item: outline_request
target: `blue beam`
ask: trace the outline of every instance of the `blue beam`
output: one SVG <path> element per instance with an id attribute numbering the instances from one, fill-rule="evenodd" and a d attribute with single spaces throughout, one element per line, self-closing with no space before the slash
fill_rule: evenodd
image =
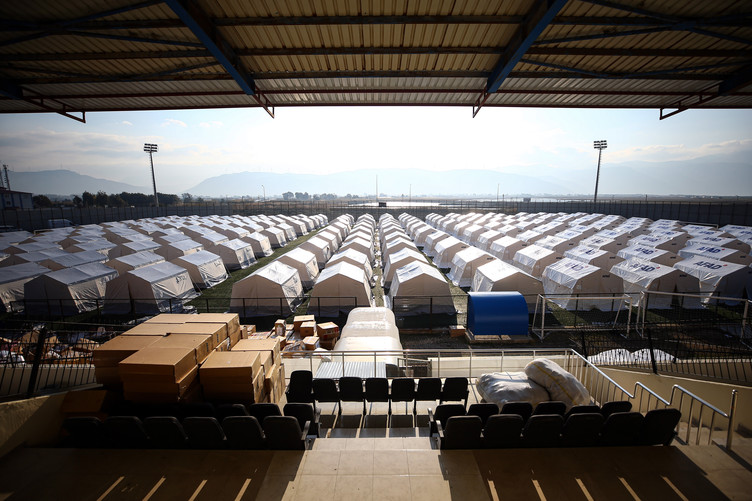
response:
<path id="1" fill-rule="evenodd" d="M 529 14 L 525 17 L 525 21 L 518 27 L 499 61 L 492 71 L 486 86 L 486 93 L 495 93 L 528 49 L 540 35 L 569 0 L 540 0 L 534 4 Z"/>

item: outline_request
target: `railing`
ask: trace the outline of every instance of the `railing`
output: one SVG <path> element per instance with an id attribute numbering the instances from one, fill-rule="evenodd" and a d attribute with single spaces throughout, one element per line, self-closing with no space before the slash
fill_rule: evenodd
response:
<path id="1" fill-rule="evenodd" d="M 547 332 L 588 328 L 607 329 L 615 329 L 619 327 L 628 335 L 631 329 L 632 319 L 632 298 L 625 294 L 584 294 L 564 295 L 538 294 L 535 310 L 531 324 L 531 331 L 537 335 L 541 340 L 545 339 Z M 580 309 L 584 305 L 593 305 L 601 309 Z M 620 315 L 623 311 L 626 318 L 626 323 L 620 321 Z M 540 326 L 535 325 L 540 318 Z M 587 315 L 595 318 L 583 318 Z M 557 321 L 553 326 L 552 320 Z"/>

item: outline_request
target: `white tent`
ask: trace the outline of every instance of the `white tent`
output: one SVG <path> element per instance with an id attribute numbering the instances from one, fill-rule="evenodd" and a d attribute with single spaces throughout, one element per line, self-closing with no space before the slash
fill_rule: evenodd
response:
<path id="1" fill-rule="evenodd" d="M 332 253 L 336 252 L 339 248 L 341 244 L 341 240 L 339 238 L 339 234 L 334 230 L 322 230 L 317 234 L 315 238 L 318 238 L 327 242 Z"/>
<path id="2" fill-rule="evenodd" d="M 277 260 L 294 268 L 298 271 L 301 282 L 304 289 L 310 289 L 314 283 L 319 274 L 319 269 L 316 257 L 313 253 L 300 247 L 296 247 L 290 251 L 280 256 Z"/>
<path id="3" fill-rule="evenodd" d="M 662 265 L 671 266 L 675 263 L 681 260 L 676 254 L 670 251 L 663 250 L 647 246 L 630 246 L 622 249 L 617 252 L 617 256 L 627 259 L 636 258 L 649 260 Z"/>
<path id="4" fill-rule="evenodd" d="M 617 256 L 617 255 L 602 249 L 598 249 L 582 245 L 581 245 L 568 250 L 564 254 L 565 257 L 577 260 L 587 264 L 593 265 L 605 270 L 610 270 L 612 266 L 624 261 L 624 258 Z"/>
<path id="5" fill-rule="evenodd" d="M 331 258 L 332 252 L 332 243 L 328 240 L 316 236 L 300 244 L 299 248 L 312 252 L 316 258 L 318 267 L 319 269 L 323 269 L 327 261 Z"/>
<path id="6" fill-rule="evenodd" d="M 536 245 L 547 248 L 556 252 L 563 254 L 568 250 L 573 248 L 577 246 L 577 242 L 571 239 L 567 239 L 551 235 L 549 235 L 541 239 L 536 242 Z"/>
<path id="7" fill-rule="evenodd" d="M 170 261 L 180 257 L 204 250 L 203 245 L 191 239 L 183 239 L 185 240 L 176 241 L 172 243 L 163 245 L 154 251 L 157 254 L 161 256 L 166 260 Z"/>
<path id="8" fill-rule="evenodd" d="M 184 303 L 198 296 L 194 288 L 187 270 L 172 263 L 164 262 L 132 270 L 119 277 L 108 282 L 106 288 L 103 313 L 108 314 L 126 314 L 131 313 L 148 315 L 173 311 L 177 312 L 182 311 Z"/>
<path id="9" fill-rule="evenodd" d="M 548 266 L 563 258 L 561 254 L 546 248 L 534 245 L 519 250 L 515 255 L 513 259 L 513 264 L 529 274 L 537 278 L 541 278 L 543 274 L 543 270 Z"/>
<path id="10" fill-rule="evenodd" d="M 426 244 L 426 240 L 428 236 L 435 232 L 434 228 L 428 225 L 426 225 L 416 228 L 413 234 L 414 242 L 418 247 L 422 247 Z"/>
<path id="11" fill-rule="evenodd" d="M 653 233 L 640 235 L 629 240 L 628 242 L 630 246 L 646 246 L 668 251 L 675 252 L 679 249 L 684 247 L 689 240 L 689 236 L 686 232 L 668 231 L 663 231 L 659 233 Z"/>
<path id="12" fill-rule="evenodd" d="M 248 268 L 255 262 L 254 253 L 251 245 L 240 239 L 234 239 L 217 245 L 211 249 L 213 253 L 219 255 L 227 270 L 231 271 Z"/>
<path id="13" fill-rule="evenodd" d="M 16 254 L 27 253 L 52 249 L 63 249 L 60 245 L 50 242 L 30 242 L 32 243 L 6 245 L 2 250 L 3 253 L 10 254 Z"/>
<path id="14" fill-rule="evenodd" d="M 198 252 L 192 253 L 175 259 L 171 262 L 187 270 L 194 286 L 200 289 L 210 288 L 226 280 L 228 276 L 221 257 L 209 251 L 203 250 Z"/>
<path id="15" fill-rule="evenodd" d="M 161 256 L 151 252 L 143 252 L 120 257 L 108 261 L 104 264 L 116 270 L 121 277 L 123 275 L 129 271 L 164 262 L 166 260 Z"/>
<path id="16" fill-rule="evenodd" d="M 418 251 L 417 251 L 408 248 L 393 254 L 386 256 L 385 261 L 383 265 L 382 284 L 384 288 L 389 288 L 396 272 L 399 268 L 414 261 L 427 262 L 426 257 Z"/>
<path id="17" fill-rule="evenodd" d="M 495 230 L 487 230 L 478 235 L 475 240 L 474 245 L 484 251 L 489 252 L 493 241 L 497 240 L 503 237 L 501 233 Z"/>
<path id="18" fill-rule="evenodd" d="M 166 233 L 168 234 L 154 236 L 154 241 L 162 245 L 168 245 L 183 240 L 190 240 L 190 237 L 175 229 L 174 232 Z"/>
<path id="19" fill-rule="evenodd" d="M 515 238 L 524 242 L 529 245 L 531 245 L 542 239 L 547 236 L 538 232 L 534 229 L 529 229 L 521 233 L 517 234 Z"/>
<path id="20" fill-rule="evenodd" d="M 418 251 L 417 247 L 407 235 L 402 235 L 404 236 L 395 237 L 388 241 L 382 248 L 383 251 L 382 254 L 392 254 L 398 252 L 403 249 L 408 248 Z"/>
<path id="21" fill-rule="evenodd" d="M 635 305 L 640 298 L 640 293 L 653 291 L 669 293 L 690 294 L 699 294 L 700 290 L 699 281 L 694 277 L 673 267 L 660 265 L 655 262 L 633 258 L 614 265 L 611 269 L 611 273 L 622 278 L 623 282 L 624 292 L 632 297 Z M 670 309 L 674 297 L 654 294 L 648 296 L 648 308 L 653 309 Z M 682 298 L 681 303 L 684 308 L 696 308 L 700 306 L 700 301 L 695 298 Z"/>
<path id="22" fill-rule="evenodd" d="M 696 246 L 698 245 L 703 246 L 710 245 L 734 249 L 746 254 L 750 254 L 751 250 L 750 245 L 736 238 L 729 238 L 709 236 L 703 236 L 705 237 L 694 238 L 688 241 L 687 242 L 686 246 Z"/>
<path id="23" fill-rule="evenodd" d="M 704 297 L 703 302 L 713 302 L 711 296 L 716 296 L 732 298 L 742 298 L 746 289 L 749 293 L 752 289 L 752 268 L 745 266 L 700 256 L 694 256 L 674 264 L 674 268 L 683 271 L 699 280 L 701 293 Z M 737 301 L 730 300 L 721 302 L 731 305 L 737 304 Z"/>
<path id="24" fill-rule="evenodd" d="M 724 247 L 720 247 L 712 245 L 692 245 L 679 250 L 678 255 L 682 258 L 689 258 L 695 256 L 700 256 L 743 265 L 750 265 L 750 255 L 746 254 L 734 249 Z"/>
<path id="25" fill-rule="evenodd" d="M 145 240 L 130 241 L 121 243 L 114 252 L 119 256 L 123 256 L 140 252 L 155 252 L 162 246 L 158 243 L 151 240 L 143 239 Z"/>
<path id="26" fill-rule="evenodd" d="M 546 267 L 542 277 L 543 287 L 546 295 L 566 295 L 562 298 L 548 297 L 554 302 L 565 309 L 578 311 L 596 309 L 603 311 L 614 311 L 625 306 L 620 299 L 593 299 L 593 296 L 607 295 L 618 296 L 623 293 L 622 279 L 618 276 L 594 266 L 590 265 L 568 258 L 564 258 Z"/>
<path id="27" fill-rule="evenodd" d="M 534 312 L 536 305 L 538 295 L 543 293 L 543 287 L 541 281 L 510 264 L 499 260 L 495 260 L 478 267 L 473 278 L 473 283 L 470 291 L 477 292 L 506 291 L 515 291 L 521 293 L 524 297 L 527 303 L 529 312 Z"/>
<path id="28" fill-rule="evenodd" d="M 27 282 L 24 286 L 24 294 L 27 312 L 34 314 L 48 314 L 54 316 L 67 316 L 93 310 L 102 306 L 106 288 L 106 283 L 118 276 L 117 271 L 101 263 L 90 263 L 71 268 L 66 268 L 41 275 Z"/>
<path id="29" fill-rule="evenodd" d="M 501 260 L 510 264 L 512 264 L 516 253 L 527 246 L 525 242 L 508 235 L 495 240 L 491 243 L 489 252 Z"/>
<path id="30" fill-rule="evenodd" d="M 287 239 L 284 230 L 281 229 L 274 226 L 263 229 L 260 233 L 268 238 L 273 249 L 284 247 L 287 243 Z"/>
<path id="31" fill-rule="evenodd" d="M 357 237 L 353 239 L 348 237 L 347 241 L 344 243 L 340 249 L 340 253 L 341 252 L 351 249 L 364 254 L 368 257 L 370 263 L 374 263 L 375 255 L 372 241 Z"/>
<path id="32" fill-rule="evenodd" d="M 369 283 L 373 283 L 373 270 L 369 259 L 367 255 L 352 248 L 342 250 L 333 256 L 327 264 L 328 267 L 341 261 L 348 262 L 364 270 L 367 279 Z"/>
<path id="33" fill-rule="evenodd" d="M 436 255 L 433 260 L 437 267 L 446 269 L 450 268 L 452 261 L 457 253 L 469 247 L 467 243 L 461 241 L 454 237 L 451 236 L 439 242 L 436 247 Z"/>
<path id="34" fill-rule="evenodd" d="M 622 238 L 616 239 L 607 238 L 597 234 L 580 241 L 580 245 L 615 253 L 624 248 L 628 239 L 626 235 L 623 235 Z"/>
<path id="35" fill-rule="evenodd" d="M 238 281 L 233 286 L 229 311 L 239 313 L 241 317 L 268 316 L 286 317 L 292 314 L 297 306 L 303 300 L 303 290 L 297 270 L 276 260 L 269 264 L 259 269 L 247 277 Z"/>
<path id="36" fill-rule="evenodd" d="M 311 292 L 311 297 L 308 309 L 309 313 L 321 317 L 335 317 L 342 313 L 347 313 L 356 307 L 373 306 L 373 300 L 368 282 L 364 270 L 347 262 L 340 262 L 324 269 L 319 276 Z"/>
<path id="37" fill-rule="evenodd" d="M 27 263 L 31 262 L 36 263 L 41 263 L 47 259 L 72 254 L 61 249 L 53 248 L 43 250 L 14 254 L 9 254 L 10 258 L 7 261 L 6 266 Z"/>
<path id="38" fill-rule="evenodd" d="M 39 276 L 49 272 L 49 269 L 36 263 L 27 263 L 3 267 L 0 272 L 0 301 L 6 312 L 13 311 L 22 311 L 23 309 L 24 287 L 25 283 Z"/>
<path id="39" fill-rule="evenodd" d="M 61 255 L 52 256 L 38 263 L 54 271 L 66 268 L 70 268 L 85 264 L 94 263 L 99 263 L 104 264 L 107 258 L 100 253 L 93 251 L 82 251 L 84 252 L 70 253 L 65 253 Z"/>
<path id="40" fill-rule="evenodd" d="M 434 267 L 426 262 L 414 261 L 396 270 L 387 298 L 389 307 L 396 311 L 401 315 L 444 314 L 452 315 L 456 313 L 449 285 L 442 274 Z"/>
<path id="41" fill-rule="evenodd" d="M 277 223 L 277 228 L 282 230 L 284 233 L 287 241 L 290 242 L 296 239 L 297 235 L 295 229 L 289 224 L 285 222 Z"/>
<path id="42" fill-rule="evenodd" d="M 212 251 L 214 246 L 229 241 L 227 237 L 219 233 L 212 231 L 199 235 L 191 238 L 203 246 L 205 250 Z"/>
<path id="43" fill-rule="evenodd" d="M 117 250 L 118 249 L 118 245 L 107 240 L 103 239 L 99 239 L 95 240 L 91 240 L 66 247 L 66 252 L 96 251 L 101 253 L 109 259 L 117 257 L 120 255 Z"/>
<path id="44" fill-rule="evenodd" d="M 451 236 L 447 233 L 439 230 L 435 231 L 426 237 L 424 246 L 423 251 L 427 256 L 432 258 L 437 255 L 436 246 L 443 240 Z"/>
<path id="45" fill-rule="evenodd" d="M 475 247 L 471 246 L 458 252 L 453 258 L 447 278 L 458 287 L 471 287 L 474 275 L 477 268 L 491 261 L 498 260 L 495 257 Z"/>
<path id="46" fill-rule="evenodd" d="M 273 253 L 271 243 L 268 237 L 257 231 L 242 239 L 251 245 L 256 258 L 268 256 Z"/>

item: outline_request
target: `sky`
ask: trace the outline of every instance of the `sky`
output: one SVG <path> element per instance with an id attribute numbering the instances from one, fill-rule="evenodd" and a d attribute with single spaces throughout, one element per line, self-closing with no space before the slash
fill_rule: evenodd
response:
<path id="1" fill-rule="evenodd" d="M 631 162 L 687 161 L 707 157 L 709 162 L 746 160 L 752 170 L 752 110 L 688 110 L 661 122 L 658 110 L 596 110 L 509 108 L 485 108 L 473 119 L 470 108 L 412 107 L 303 107 L 277 109 L 274 120 L 261 109 L 239 109 L 187 111 L 88 113 L 85 124 L 54 114 L 0 115 L 0 162 L 19 172 L 65 169 L 96 177 L 142 186 L 151 185 L 148 155 L 143 152 L 143 142 L 157 143 L 160 151 L 154 155 L 157 185 L 161 192 L 180 194 L 210 176 L 247 171 L 260 172 L 322 174 L 369 168 L 389 169 L 422 168 L 435 171 L 470 168 L 529 175 L 545 173 L 564 175 L 573 171 L 594 170 L 598 157 L 592 141 L 606 139 L 609 147 L 603 153 L 603 168 Z M 738 186 L 736 195 L 752 195 L 752 186 Z"/>

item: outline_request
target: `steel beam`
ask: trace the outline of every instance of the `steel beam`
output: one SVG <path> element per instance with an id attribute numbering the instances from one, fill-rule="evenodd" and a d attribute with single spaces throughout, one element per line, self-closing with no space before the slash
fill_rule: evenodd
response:
<path id="1" fill-rule="evenodd" d="M 703 92 L 687 95 L 682 99 L 668 106 L 660 108 L 659 120 L 663 120 L 692 108 L 696 108 L 701 105 L 704 107 L 710 101 L 719 97 L 727 96 L 742 88 L 752 85 L 752 65 L 749 65 L 730 77 L 724 80 L 717 85 L 717 91 L 709 95 L 705 95 Z M 665 114 L 666 109 L 673 110 Z"/>
<path id="2" fill-rule="evenodd" d="M 204 46 L 208 49 L 246 94 L 254 97 L 270 116 L 274 117 L 274 109 L 266 99 L 258 95 L 255 83 L 232 47 L 220 33 L 218 29 L 196 3 L 191 0 L 165 0 L 166 4 L 172 9 Z"/>

